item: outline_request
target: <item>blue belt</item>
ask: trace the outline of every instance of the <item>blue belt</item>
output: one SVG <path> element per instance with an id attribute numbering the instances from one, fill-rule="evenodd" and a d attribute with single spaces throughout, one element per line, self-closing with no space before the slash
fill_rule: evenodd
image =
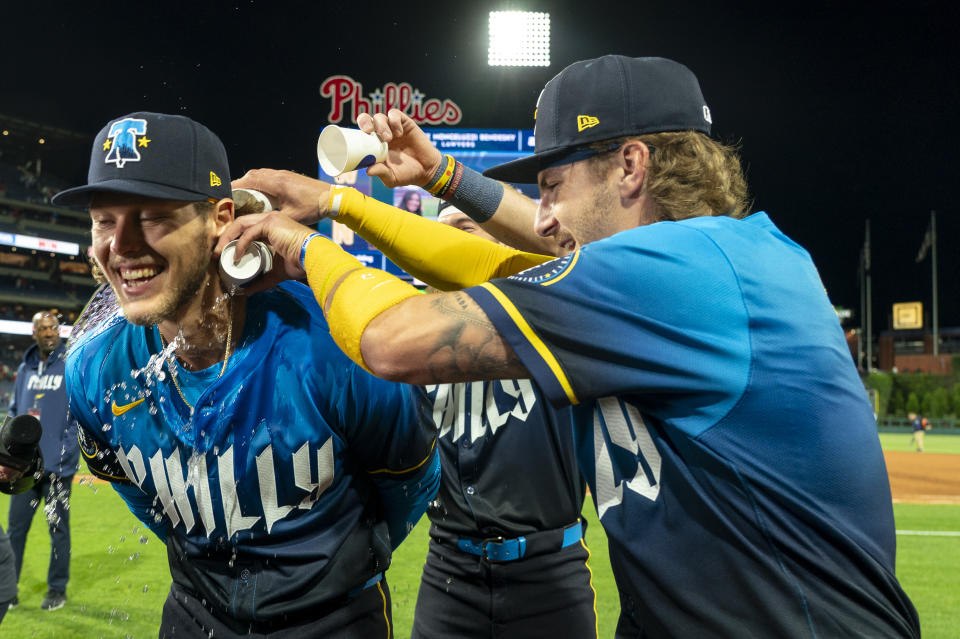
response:
<path id="1" fill-rule="evenodd" d="M 467 553 L 480 556 L 489 561 L 498 562 L 507 562 L 522 558 L 526 554 L 527 544 L 527 539 L 523 536 L 512 539 L 505 539 L 501 537 L 496 537 L 479 540 L 475 540 L 467 538 L 458 538 L 457 543 L 458 549 Z M 579 521 L 564 529 L 562 541 L 560 548 L 565 548 L 579 542 L 583 533 L 583 527 Z"/>

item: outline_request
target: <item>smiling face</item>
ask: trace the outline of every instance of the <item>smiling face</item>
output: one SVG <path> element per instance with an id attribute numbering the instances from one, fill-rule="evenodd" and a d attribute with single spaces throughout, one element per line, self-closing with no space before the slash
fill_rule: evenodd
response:
<path id="1" fill-rule="evenodd" d="M 126 318 L 133 324 L 148 325 L 181 316 L 212 271 L 212 250 L 217 232 L 214 214 L 200 214 L 193 203 L 160 200 L 127 195 L 102 193 L 94 195 L 90 210 L 93 254 L 114 292 Z"/>

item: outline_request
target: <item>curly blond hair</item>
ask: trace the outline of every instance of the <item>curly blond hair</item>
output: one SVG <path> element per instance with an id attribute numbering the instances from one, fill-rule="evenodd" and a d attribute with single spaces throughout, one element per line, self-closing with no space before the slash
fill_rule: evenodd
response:
<path id="1" fill-rule="evenodd" d="M 747 214 L 751 206 L 745 179 L 736 147 L 723 144 L 702 133 L 693 131 L 682 131 L 629 136 L 601 142 L 591 147 L 608 149 L 612 142 L 625 143 L 630 140 L 640 140 L 652 148 L 644 187 L 656 206 L 656 221 L 680 220 L 694 217 L 723 215 L 739 218 Z M 604 175 L 613 159 L 612 154 L 604 153 L 591 159 L 595 173 Z"/>

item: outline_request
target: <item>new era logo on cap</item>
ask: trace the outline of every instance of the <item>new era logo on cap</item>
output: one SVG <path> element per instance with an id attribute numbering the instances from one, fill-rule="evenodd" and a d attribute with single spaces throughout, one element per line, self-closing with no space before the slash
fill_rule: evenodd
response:
<path id="1" fill-rule="evenodd" d="M 599 119 L 593 116 L 581 115 L 577 116 L 577 125 L 578 131 L 582 131 L 588 128 L 593 127 L 599 124 Z"/>
<path id="2" fill-rule="evenodd" d="M 220 139 L 206 127 L 184 116 L 145 112 L 127 114 L 110 122 L 97 134 L 91 153 L 87 184 L 58 193 L 52 200 L 56 204 L 86 204 L 91 194 L 98 192 L 120 193 L 178 201 L 197 201 L 230 197 L 229 168 L 225 149 Z"/>
<path id="3" fill-rule="evenodd" d="M 709 135 L 712 120 L 695 75 L 686 67 L 672 60 L 654 57 L 632 58 L 616 55 L 608 55 L 599 58 L 577 62 L 567 67 L 547 83 L 537 101 L 535 132 L 535 151 L 533 155 L 487 169 L 483 175 L 510 182 L 535 184 L 539 170 L 568 158 L 576 150 L 587 145 L 626 136 L 671 131 L 698 131 Z"/>

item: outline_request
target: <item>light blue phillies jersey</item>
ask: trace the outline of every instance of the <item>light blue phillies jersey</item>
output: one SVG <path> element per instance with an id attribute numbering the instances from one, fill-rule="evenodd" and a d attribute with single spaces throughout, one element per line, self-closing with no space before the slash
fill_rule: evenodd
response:
<path id="1" fill-rule="evenodd" d="M 780 232 L 763 212 L 744 219 L 706 217 L 641 226 L 590 244 L 570 256 L 467 290 L 484 310 L 553 403 L 573 405 L 578 455 L 609 539 L 611 561 L 621 595 L 621 629 L 648 637 L 919 637 L 917 614 L 894 576 L 895 535 L 890 490 L 873 416 L 835 313 L 808 253 Z"/>
<path id="2" fill-rule="evenodd" d="M 156 327 L 131 326 L 116 312 L 71 343 L 67 361 L 67 381 L 71 405 L 81 426 L 83 453 L 92 471 L 110 480 L 135 514 L 167 542 L 174 580 L 200 594 L 223 613 L 239 619 L 268 619 L 335 599 L 360 586 L 387 567 L 391 551 L 422 515 L 440 480 L 434 430 L 428 409 L 413 387 L 379 380 L 350 361 L 335 345 L 311 291 L 299 283 L 290 283 L 249 297 L 243 333 L 222 377 L 216 377 L 221 364 L 195 375 L 209 377 L 191 412 L 171 382 L 168 366 L 155 357 L 162 349 Z M 180 369 L 181 386 L 189 390 L 191 374 Z"/>

